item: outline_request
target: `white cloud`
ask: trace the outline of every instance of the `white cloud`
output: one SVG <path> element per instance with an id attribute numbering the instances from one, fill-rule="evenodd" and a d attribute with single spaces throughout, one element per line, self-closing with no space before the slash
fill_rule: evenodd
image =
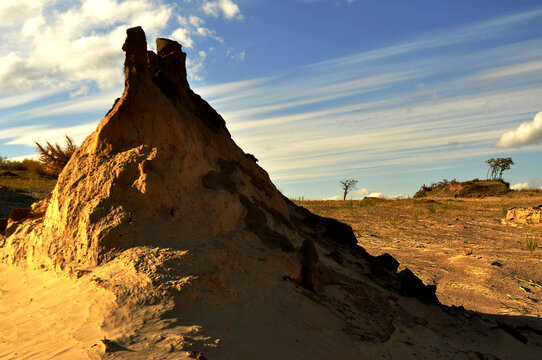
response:
<path id="1" fill-rule="evenodd" d="M 347 196 L 347 199 L 354 199 L 354 200 L 367 197 L 383 198 L 387 198 L 382 192 L 376 192 L 366 189 L 361 189 L 355 192 L 353 197 Z M 328 197 L 321 200 L 343 200 L 343 196 L 339 195 L 335 195 L 335 196 Z M 392 196 L 388 198 L 401 198 L 404 196 L 400 195 L 397 195 L 399 196 Z"/>
<path id="2" fill-rule="evenodd" d="M 219 0 L 219 5 L 224 14 L 224 16 L 228 19 L 232 19 L 238 17 L 242 17 L 238 6 L 230 0 Z"/>
<path id="3" fill-rule="evenodd" d="M 176 29 L 171 35 L 172 39 L 178 41 L 181 45 L 186 47 L 191 48 L 194 46 L 194 42 L 191 37 L 188 29 L 180 27 L 181 28 Z"/>
<path id="4" fill-rule="evenodd" d="M 370 189 L 364 188 L 363 188 L 355 191 L 354 194 L 357 197 L 365 198 L 366 197 L 375 197 L 379 198 L 384 197 L 384 194 L 382 192 L 378 192 Z"/>
<path id="5" fill-rule="evenodd" d="M 169 20 L 173 8 L 150 0 L 127 0 L 123 1 L 109 0 L 81 0 L 70 2 L 61 6 L 55 1 L 20 1 L 2 0 L 0 7 L 0 19 L 2 30 L 0 34 L 0 53 L 5 54 L 0 60 L 0 93 L 23 91 L 39 85 L 53 87 L 68 81 L 73 82 L 84 80 L 94 81 L 100 88 L 107 88 L 122 82 L 122 73 L 119 69 L 123 56 L 120 50 L 125 37 L 125 29 L 130 26 L 142 25 L 149 34 L 155 34 L 165 27 Z M 25 13 L 23 19 L 19 16 L 21 12 Z M 19 20 L 15 21 L 6 20 L 11 18 Z M 15 44 L 13 38 L 18 40 Z"/>
<path id="6" fill-rule="evenodd" d="M 42 7 L 41 1 L 31 0 L 2 0 L 0 3 L 0 28 L 11 26 L 22 23 L 30 16 L 35 15 L 39 13 Z"/>
<path id="7" fill-rule="evenodd" d="M 241 20 L 243 16 L 240 11 L 239 7 L 231 0 L 221 0 L 217 1 L 204 1 L 202 9 L 206 14 L 211 16 L 218 17 L 221 12 L 223 17 L 229 20 L 236 19 Z"/>
<path id="8" fill-rule="evenodd" d="M 511 186 L 509 187 L 514 190 L 537 189 L 542 189 L 542 178 L 533 178 L 528 182 L 518 183 Z"/>
<path id="9" fill-rule="evenodd" d="M 511 186 L 509 187 L 513 190 L 524 190 L 528 188 L 529 187 L 529 183 L 528 182 L 524 182 L 522 183 L 518 183 Z"/>
<path id="10" fill-rule="evenodd" d="M 205 21 L 199 17 L 197 16 L 189 16 L 189 22 L 192 26 L 196 27 L 200 27 L 204 25 L 205 23 Z"/>
<path id="11" fill-rule="evenodd" d="M 206 58 L 206 52 L 202 50 L 201 49 L 196 57 L 188 58 L 186 61 L 186 65 L 188 70 L 189 70 L 193 73 L 193 77 L 197 80 L 201 80 L 197 74 L 203 66 L 204 62 Z"/>
<path id="12" fill-rule="evenodd" d="M 170 34 L 162 34 L 167 29 L 175 29 L 172 36 L 191 49 L 196 46 L 195 37 L 207 37 L 223 43 L 223 39 L 218 36 L 214 30 L 204 26 L 205 20 L 195 14 L 203 13 L 200 5 L 187 3 L 179 4 L 158 0 L 79 0 L 67 1 L 45 0 L 1 0 L 0 8 L 0 94 L 14 94 L 38 87 L 47 87 L 51 88 L 84 81 L 89 81 L 97 85 L 99 89 L 109 88 L 123 82 L 122 66 L 123 54 L 120 50 L 124 40 L 126 28 L 139 25 L 143 27 L 150 39 Z M 232 0 L 204 1 L 204 3 L 215 4 L 217 15 L 229 20 L 243 18 L 239 8 Z M 188 17 L 173 16 L 181 8 Z"/>
<path id="13" fill-rule="evenodd" d="M 532 122 L 524 122 L 516 129 L 507 131 L 502 135 L 495 145 L 498 147 L 510 147 L 537 144 L 542 144 L 542 112 L 538 112 Z"/>
<path id="14" fill-rule="evenodd" d="M 387 196 L 384 198 L 391 199 L 403 199 L 408 198 L 408 196 L 403 194 L 398 194 L 400 195 L 395 195 Z"/>
<path id="15" fill-rule="evenodd" d="M 179 16 L 177 18 L 181 26 L 172 33 L 172 38 L 180 42 L 184 46 L 189 48 L 193 48 L 195 44 L 194 37 L 197 36 L 201 37 L 205 37 L 216 40 L 221 43 L 224 43 L 224 41 L 221 37 L 217 36 L 215 31 L 207 27 L 204 27 L 205 21 L 201 18 L 193 15 L 186 18 Z"/>
<path id="16" fill-rule="evenodd" d="M 203 7 L 202 7 L 205 13 L 212 16 L 217 17 L 219 16 L 219 9 L 218 2 L 204 2 Z"/>

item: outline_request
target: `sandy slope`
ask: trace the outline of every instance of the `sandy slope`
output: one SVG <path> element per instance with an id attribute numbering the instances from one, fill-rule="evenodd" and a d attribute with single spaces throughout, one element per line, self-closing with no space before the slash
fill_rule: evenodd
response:
<path id="1" fill-rule="evenodd" d="M 88 350 L 94 348 L 98 354 L 104 346 L 100 340 L 104 337 L 101 327 L 103 320 L 104 308 L 111 304 L 114 299 L 110 293 L 87 282 L 80 282 L 49 272 L 26 269 L 0 264 L 0 359 L 89 359 Z"/>

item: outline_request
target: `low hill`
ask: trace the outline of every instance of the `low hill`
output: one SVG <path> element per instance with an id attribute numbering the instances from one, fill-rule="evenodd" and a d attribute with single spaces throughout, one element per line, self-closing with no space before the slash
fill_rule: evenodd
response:
<path id="1" fill-rule="evenodd" d="M 492 196 L 498 196 L 506 194 L 512 191 L 509 186 L 509 183 L 502 180 L 483 180 L 475 179 L 463 182 L 456 181 L 455 179 L 450 181 L 445 179 L 439 182 L 435 183 L 428 186 L 424 184 L 414 196 L 414 198 L 434 197 L 441 198 L 448 198 L 452 197 L 469 198 Z"/>

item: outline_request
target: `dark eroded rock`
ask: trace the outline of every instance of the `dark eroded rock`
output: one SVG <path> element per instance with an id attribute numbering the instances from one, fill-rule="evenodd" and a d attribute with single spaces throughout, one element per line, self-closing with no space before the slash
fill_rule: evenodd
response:
<path id="1" fill-rule="evenodd" d="M 11 212 L 9 218 L 10 221 L 16 222 L 20 221 L 30 216 L 32 211 L 30 208 L 13 208 Z"/>

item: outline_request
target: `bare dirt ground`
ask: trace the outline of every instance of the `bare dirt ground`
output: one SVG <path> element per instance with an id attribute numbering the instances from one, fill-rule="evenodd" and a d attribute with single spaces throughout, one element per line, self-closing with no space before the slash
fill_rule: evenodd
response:
<path id="1" fill-rule="evenodd" d="M 31 171 L 8 171 L 2 170 L 0 173 L 0 219 L 8 217 L 13 208 L 28 208 L 34 202 L 43 198 L 52 191 L 56 183 L 56 179 L 49 177 L 41 176 Z"/>
<path id="2" fill-rule="evenodd" d="M 294 201 L 318 215 L 335 218 L 352 226 L 360 245 L 373 255 L 389 253 L 401 263 L 401 268 L 409 268 L 427 284 L 437 284 L 437 295 L 441 302 L 447 305 L 463 306 L 467 309 L 484 313 L 505 315 L 542 316 L 542 237 L 542 225 L 513 225 L 503 223 L 508 208 L 515 206 L 531 206 L 542 203 L 542 192 L 515 192 L 503 197 L 491 197 L 480 199 L 402 199 L 394 200 L 366 199 L 362 201 Z M 533 252 L 527 250 L 526 244 L 528 240 L 539 241 L 540 246 Z"/>
<path id="3" fill-rule="evenodd" d="M 42 198 L 43 198 L 43 194 L 31 191 L 13 189 L 6 187 L 0 186 L 0 218 L 7 218 L 13 208 L 26 208 L 30 207 L 32 203 Z"/>

